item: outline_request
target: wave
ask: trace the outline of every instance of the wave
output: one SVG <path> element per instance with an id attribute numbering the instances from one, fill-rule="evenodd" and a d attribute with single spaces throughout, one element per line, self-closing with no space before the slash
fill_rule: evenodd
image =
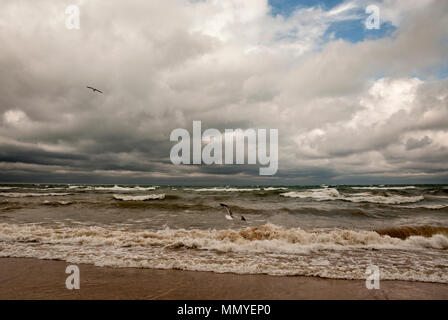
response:
<path id="1" fill-rule="evenodd" d="M 114 199 L 124 201 L 139 201 L 156 200 L 160 200 L 165 199 L 165 194 L 161 194 L 143 195 L 134 196 L 128 195 L 120 195 L 117 194 L 113 195 Z"/>
<path id="2" fill-rule="evenodd" d="M 125 192 L 132 191 L 149 191 L 154 190 L 157 188 L 155 187 L 138 187 L 140 186 L 132 187 L 121 187 L 117 185 L 112 186 L 114 187 L 94 187 L 94 190 L 99 191 L 121 191 Z"/>
<path id="3" fill-rule="evenodd" d="M 237 230 L 230 229 L 216 230 L 187 229 L 139 230 L 123 230 L 94 226 L 77 228 L 69 227 L 50 227 L 35 225 L 18 225 L 2 223 L 0 227 L 0 241 L 18 241 L 60 244 L 79 243 L 97 245 L 105 245 L 112 244 L 119 247 L 127 246 L 158 246 L 176 248 L 187 248 L 225 252 L 231 252 L 258 253 L 262 252 L 283 253 L 309 253 L 313 251 L 328 250 L 377 249 L 391 249 L 414 250 L 431 248 L 436 249 L 448 249 L 448 228 L 427 226 L 421 227 L 402 227 L 372 231 L 360 230 L 361 231 L 339 229 L 320 231 L 306 231 L 300 228 L 294 228 L 288 229 L 277 225 L 269 224 Z"/>
<path id="4" fill-rule="evenodd" d="M 414 186 L 406 186 L 402 187 L 351 187 L 352 189 L 359 190 L 405 190 L 416 189 L 416 187 Z"/>
<path id="5" fill-rule="evenodd" d="M 186 188 L 183 190 L 202 192 L 241 192 L 264 191 L 273 191 L 284 190 L 288 190 L 288 188 L 284 187 L 276 187 L 256 188 L 224 188 L 214 187 L 212 188 L 201 188 L 197 189 L 191 188 Z"/>
<path id="6" fill-rule="evenodd" d="M 339 230 L 307 231 L 298 228 L 288 229 L 270 224 L 238 230 L 227 229 L 221 230 L 178 229 L 148 230 L 132 230 L 91 226 L 73 227 L 53 227 L 37 225 L 19 225 L 2 223 L 0 227 L 0 257 L 31 257 L 43 259 L 59 259 L 74 263 L 86 263 L 101 266 L 176 269 L 202 271 L 245 273 L 262 273 L 274 275 L 302 275 L 349 279 L 365 279 L 365 270 L 376 258 L 381 264 L 381 279 L 397 279 L 448 283 L 448 275 L 443 268 L 437 267 L 447 260 L 448 236 L 436 234 L 430 237 L 410 236 L 404 240 L 372 231 Z M 431 249 L 436 249 L 432 256 Z"/>
<path id="7" fill-rule="evenodd" d="M 393 204 L 410 203 L 419 202 L 425 199 L 423 196 L 405 196 L 388 194 L 382 195 L 373 195 L 369 193 L 360 193 L 348 195 L 341 194 L 337 189 L 333 188 L 325 188 L 323 189 L 311 189 L 306 191 L 282 193 L 280 196 L 292 198 L 311 199 L 318 201 L 326 201 L 339 200 L 352 202 L 357 203 L 366 203 L 389 204 Z"/>
<path id="8" fill-rule="evenodd" d="M 0 196 L 14 198 L 33 197 L 37 197 L 56 196 L 67 196 L 71 194 L 69 193 L 0 193 Z"/>
<path id="9" fill-rule="evenodd" d="M 61 205 L 69 205 L 73 203 L 70 201 L 50 201 L 46 200 L 42 203 L 45 205 L 51 205 L 49 206 L 54 205 L 58 206 Z"/>
<path id="10" fill-rule="evenodd" d="M 366 202 L 368 203 L 389 204 L 393 204 L 412 203 L 419 202 L 424 200 L 424 196 L 406 196 L 392 195 L 388 194 L 385 196 L 365 194 L 358 194 L 351 196 L 345 196 L 343 200 L 358 203 Z"/>
<path id="11" fill-rule="evenodd" d="M 184 190 L 200 192 L 246 192 L 257 191 L 261 191 L 261 188 L 221 188 L 216 187 L 212 188 L 202 188 L 198 189 L 188 188 L 184 189 Z"/>
<path id="12" fill-rule="evenodd" d="M 439 210 L 443 209 L 448 208 L 448 204 L 442 205 L 444 204 L 418 204 L 420 205 L 410 206 L 400 206 L 400 208 L 413 209 L 422 209 L 435 210 Z"/>
<path id="13" fill-rule="evenodd" d="M 395 238 L 399 238 L 403 240 L 408 238 L 412 236 L 416 236 L 431 237 L 437 234 L 448 236 L 448 227 L 442 227 L 422 226 L 418 226 L 414 227 L 410 226 L 404 226 L 400 227 L 376 230 L 374 231 L 381 235 L 386 235 Z"/>
<path id="14" fill-rule="evenodd" d="M 433 197 L 437 199 L 448 199 L 448 196 L 434 195 Z"/>
<path id="15" fill-rule="evenodd" d="M 310 198 L 318 201 L 339 200 L 340 200 L 341 196 L 337 189 L 331 188 L 325 188 L 323 189 L 310 189 L 306 191 L 304 191 L 296 192 L 296 191 L 285 193 L 280 194 L 280 196 L 292 198 L 299 198 L 303 199 Z"/>

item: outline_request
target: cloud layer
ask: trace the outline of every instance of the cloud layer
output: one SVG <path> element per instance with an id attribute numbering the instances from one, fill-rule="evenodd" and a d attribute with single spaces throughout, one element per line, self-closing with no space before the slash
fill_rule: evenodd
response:
<path id="1" fill-rule="evenodd" d="M 385 0 L 379 3 L 382 22 L 395 26 L 394 31 L 382 37 L 355 42 L 335 37 L 330 32 L 338 22 L 345 21 L 363 27 L 363 8 L 375 1 L 347 1 L 335 7 L 319 5 L 300 7 L 286 15 L 274 14 L 271 5 L 265 0 L 201 1 L 72 1 L 80 7 L 81 21 L 80 31 L 65 28 L 65 4 L 58 1 L 5 0 L 0 11 L 0 172 L 0 181 L 56 181 L 67 182 L 203 184 L 207 183 L 252 184 L 371 183 L 446 182 L 448 177 L 448 81 L 442 71 L 448 69 L 448 2 L 435 0 L 415 1 Z M 177 128 L 191 129 L 193 120 L 202 120 L 203 129 L 272 128 L 279 129 L 279 172 L 274 178 L 258 177 L 258 166 L 176 166 L 170 163 L 170 132 Z M 86 85 L 98 86 L 105 94 L 93 94 Z"/>

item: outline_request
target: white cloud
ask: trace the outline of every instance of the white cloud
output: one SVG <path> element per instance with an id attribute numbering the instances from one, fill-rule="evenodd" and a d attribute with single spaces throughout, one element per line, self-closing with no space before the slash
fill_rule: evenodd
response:
<path id="1" fill-rule="evenodd" d="M 26 113 L 21 110 L 9 110 L 4 113 L 3 118 L 5 124 L 13 126 L 19 126 L 24 124 L 28 122 L 29 120 L 26 114 Z"/>
<path id="2" fill-rule="evenodd" d="M 374 83 L 365 96 L 360 99 L 359 103 L 361 110 L 348 122 L 347 127 L 354 129 L 360 129 L 364 127 L 383 126 L 395 113 L 402 111 L 409 113 L 412 109 L 419 85 L 423 82 L 417 78 L 403 79 L 394 79 L 382 78 Z"/>

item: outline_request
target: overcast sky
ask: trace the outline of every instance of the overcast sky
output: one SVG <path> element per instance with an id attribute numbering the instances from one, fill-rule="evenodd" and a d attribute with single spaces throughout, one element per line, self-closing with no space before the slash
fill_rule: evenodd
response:
<path id="1" fill-rule="evenodd" d="M 432 0 L 337 1 L 223 0 L 210 1 L 190 0 L 107 0 L 102 1 L 18 0 L 2 0 L 0 14 L 0 181 L 31 182 L 175 184 L 225 184 L 448 183 L 448 1 Z M 279 170 L 274 177 L 259 177 L 259 165 L 241 166 L 175 166 L 170 161 L 170 132 L 176 128 L 192 129 L 192 120 L 201 120 L 203 129 L 274 128 L 279 130 Z M 380 8 L 381 30 L 365 29 L 365 7 L 374 3 Z M 65 9 L 70 3 L 80 7 L 80 30 L 68 30 L 65 24 Z M 104 94 L 92 93 L 86 85 L 98 87 Z"/>

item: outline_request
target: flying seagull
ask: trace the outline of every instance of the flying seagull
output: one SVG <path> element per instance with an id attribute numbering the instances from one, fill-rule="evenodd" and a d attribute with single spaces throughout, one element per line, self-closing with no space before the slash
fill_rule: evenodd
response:
<path id="1" fill-rule="evenodd" d="M 220 206 L 225 207 L 227 211 L 228 214 L 224 217 L 229 220 L 233 220 L 233 214 L 229 206 L 223 203 L 220 203 Z M 241 215 L 241 219 L 242 221 L 246 221 L 245 217 Z"/>
<path id="2" fill-rule="evenodd" d="M 99 93 L 103 94 L 103 92 L 93 87 L 89 86 L 86 87 L 89 89 L 91 89 L 95 94 L 95 92 L 99 92 Z"/>

